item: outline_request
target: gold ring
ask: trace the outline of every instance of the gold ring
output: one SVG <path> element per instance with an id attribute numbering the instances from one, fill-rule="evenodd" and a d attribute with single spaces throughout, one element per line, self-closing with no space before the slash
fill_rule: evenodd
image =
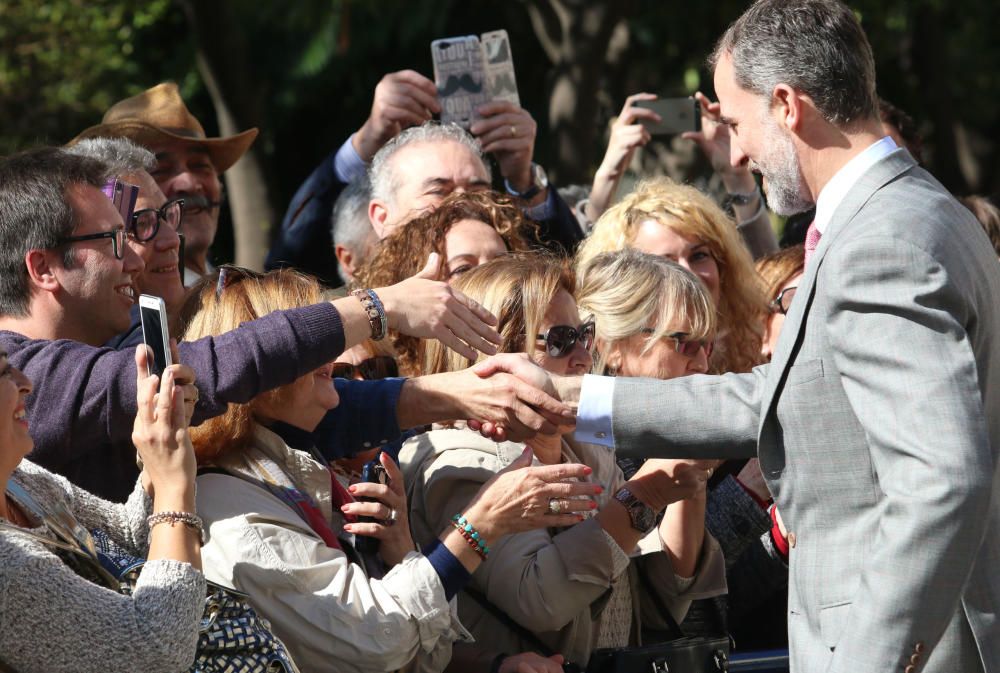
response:
<path id="1" fill-rule="evenodd" d="M 517 137 L 517 128 L 515 125 L 511 125 L 510 130 L 512 139 Z"/>

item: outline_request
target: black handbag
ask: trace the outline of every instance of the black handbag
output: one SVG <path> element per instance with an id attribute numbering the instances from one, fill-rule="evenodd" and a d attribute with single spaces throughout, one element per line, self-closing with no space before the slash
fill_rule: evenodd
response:
<path id="1" fill-rule="evenodd" d="M 652 588 L 652 583 L 643 565 L 637 564 L 640 580 L 646 587 L 645 595 L 652 601 L 667 623 L 669 640 L 644 646 L 598 649 L 593 651 L 585 673 L 717 673 L 729 670 L 729 656 L 732 644 L 729 635 L 711 636 L 686 636 L 673 618 L 671 612 Z"/>
<path id="2" fill-rule="evenodd" d="M 685 635 L 655 592 L 647 591 L 649 595 L 665 618 L 674 637 L 668 641 L 642 646 L 598 649 L 593 651 L 586 668 L 569 661 L 563 664 L 564 673 L 713 673 L 728 671 L 731 640 L 728 635 L 711 637 L 704 636 L 690 637 Z M 552 656 L 555 652 L 533 633 L 514 620 L 475 589 L 466 586 L 464 593 L 474 600 L 483 608 L 530 644 L 531 649 L 546 657 Z M 640 564 L 640 575 L 643 581 L 649 582 Z"/>

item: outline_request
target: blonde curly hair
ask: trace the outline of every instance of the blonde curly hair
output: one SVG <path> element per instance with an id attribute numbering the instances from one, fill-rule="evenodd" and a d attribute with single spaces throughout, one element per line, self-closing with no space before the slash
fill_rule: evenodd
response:
<path id="1" fill-rule="evenodd" d="M 764 361 L 760 351 L 763 334 L 762 321 L 767 311 L 767 301 L 749 253 L 742 241 L 735 225 L 719 206 L 696 188 L 676 183 L 664 176 L 641 181 L 634 191 L 604 213 L 595 224 L 592 235 L 580 245 L 576 259 L 576 270 L 583 269 L 599 254 L 631 247 L 641 224 L 648 220 L 653 220 L 683 236 L 695 237 L 706 243 L 719 268 L 720 290 L 717 337 L 709 366 L 712 373 L 745 372 Z"/>

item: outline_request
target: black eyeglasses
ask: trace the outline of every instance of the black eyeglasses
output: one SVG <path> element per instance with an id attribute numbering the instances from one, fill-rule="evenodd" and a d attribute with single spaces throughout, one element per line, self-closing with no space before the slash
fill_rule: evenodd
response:
<path id="1" fill-rule="evenodd" d="M 161 221 L 165 222 L 176 231 L 180 229 L 182 223 L 184 198 L 177 198 L 166 202 L 160 209 L 150 208 L 138 210 L 133 213 L 131 224 L 128 234 L 137 242 L 146 242 L 153 239 L 157 235 Z"/>
<path id="2" fill-rule="evenodd" d="M 770 304 L 772 311 L 786 315 L 791 306 L 791 304 L 798 286 L 792 286 L 782 290 Z"/>
<path id="3" fill-rule="evenodd" d="M 689 333 L 683 332 L 672 332 L 663 336 L 675 342 L 675 351 L 687 357 L 692 358 L 696 356 L 699 350 L 704 349 L 706 357 L 710 357 L 715 343 L 711 340 L 705 339 L 698 340 L 690 339 Z M 657 331 L 652 328 L 644 328 L 641 333 L 648 334 L 652 334 Z"/>
<path id="4" fill-rule="evenodd" d="M 364 360 L 356 365 L 350 363 L 338 362 L 333 363 L 333 378 L 377 380 L 399 376 L 398 366 L 394 358 L 390 356 L 375 356 Z"/>
<path id="5" fill-rule="evenodd" d="M 568 357 L 578 340 L 589 353 L 593 346 L 595 337 L 595 322 L 588 322 L 576 327 L 565 325 L 557 325 L 552 327 L 544 334 L 537 334 L 536 338 L 545 342 L 547 355 L 554 358 Z"/>
<path id="6" fill-rule="evenodd" d="M 70 243 L 111 238 L 113 243 L 113 250 L 115 258 L 119 260 L 123 259 L 124 251 L 127 235 L 124 225 L 109 231 L 84 235 L 66 237 L 60 240 L 59 245 L 64 245 Z"/>
<path id="7" fill-rule="evenodd" d="M 222 293 L 226 288 L 231 286 L 246 278 L 259 279 L 264 275 L 260 273 L 243 267 L 227 264 L 219 267 L 219 273 L 215 291 L 216 299 L 220 297 Z"/>

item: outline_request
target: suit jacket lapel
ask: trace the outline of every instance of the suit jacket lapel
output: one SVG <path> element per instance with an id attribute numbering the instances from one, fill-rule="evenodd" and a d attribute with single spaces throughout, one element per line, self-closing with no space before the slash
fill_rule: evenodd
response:
<path id="1" fill-rule="evenodd" d="M 892 152 L 870 168 L 857 182 L 836 209 L 819 244 L 806 268 L 783 326 L 775 352 L 772 357 L 763 397 L 760 419 L 761 428 L 770 414 L 776 394 L 801 340 L 804 333 L 804 319 L 810 308 L 815 293 L 817 276 L 826 253 L 837 238 L 847 229 L 847 225 L 880 188 L 914 167 L 916 163 L 907 150 L 901 148 Z"/>

